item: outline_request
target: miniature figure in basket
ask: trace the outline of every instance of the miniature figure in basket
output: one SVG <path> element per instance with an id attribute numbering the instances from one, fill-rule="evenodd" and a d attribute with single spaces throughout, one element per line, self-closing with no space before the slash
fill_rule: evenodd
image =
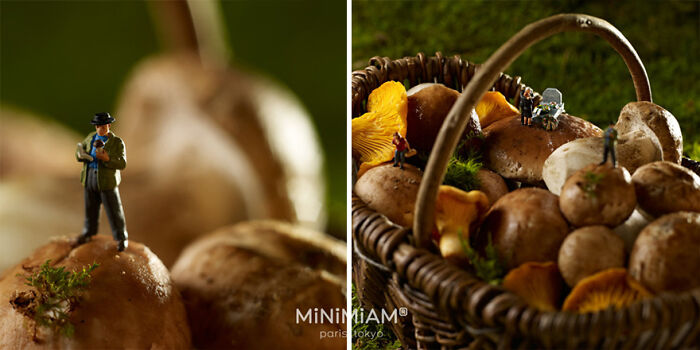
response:
<path id="1" fill-rule="evenodd" d="M 118 188 L 121 179 L 120 172 L 126 165 L 125 145 L 122 140 L 109 130 L 111 125 L 116 120 L 108 113 L 96 113 L 91 122 L 97 130 L 89 134 L 83 142 L 79 143 L 76 152 L 76 157 L 79 162 L 83 162 L 83 167 L 81 175 L 81 181 L 84 187 L 85 209 L 85 221 L 82 233 L 78 238 L 78 245 L 87 242 L 93 235 L 97 234 L 99 219 L 100 205 L 104 206 L 112 231 L 113 237 L 118 242 L 117 251 L 122 251 L 128 247 L 128 237 L 122 205 Z"/>
<path id="2" fill-rule="evenodd" d="M 558 118 L 564 111 L 564 104 L 562 101 L 562 95 L 560 91 L 554 88 L 546 88 L 542 94 L 542 102 L 534 109 L 532 120 L 535 124 L 539 125 L 548 131 L 556 129 L 558 125 Z"/>
<path id="3" fill-rule="evenodd" d="M 531 121 L 533 113 L 533 103 L 532 89 L 528 88 L 524 88 L 526 89 L 520 93 L 520 100 L 519 107 L 521 115 L 521 125 L 531 125 Z"/>
<path id="4" fill-rule="evenodd" d="M 618 134 L 616 129 L 614 128 L 614 124 L 611 122 L 604 132 L 604 160 L 600 163 L 601 165 L 606 163 L 608 158 L 608 153 L 610 153 L 613 167 L 616 167 L 616 163 L 615 144 L 616 143 Z"/>
<path id="5" fill-rule="evenodd" d="M 394 144 L 396 148 L 393 161 L 393 166 L 395 167 L 400 166 L 400 169 L 404 170 L 405 159 L 412 156 L 416 154 L 415 150 L 410 148 L 408 142 L 398 131 L 393 134 L 392 144 Z"/>

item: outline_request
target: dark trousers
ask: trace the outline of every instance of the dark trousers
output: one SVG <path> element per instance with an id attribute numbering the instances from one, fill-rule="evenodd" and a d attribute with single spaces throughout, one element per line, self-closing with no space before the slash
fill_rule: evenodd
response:
<path id="1" fill-rule="evenodd" d="M 532 113 L 530 112 L 529 114 L 527 111 L 523 111 L 521 114 L 521 125 L 525 125 L 529 123 L 529 122 L 532 117 Z"/>
<path id="2" fill-rule="evenodd" d="M 98 230 L 99 222 L 100 204 L 104 205 L 105 211 L 110 224 L 113 236 L 115 240 L 127 240 L 128 238 L 123 210 L 119 193 L 118 188 L 104 191 L 99 191 L 97 183 L 97 169 L 92 168 L 88 168 L 87 171 L 86 185 L 84 190 L 85 208 L 85 219 L 83 235 L 90 237 L 96 234 Z"/>
<path id="3" fill-rule="evenodd" d="M 400 165 L 400 166 L 403 170 L 403 165 L 405 161 L 405 156 L 407 152 L 407 150 L 400 151 L 396 150 L 395 153 L 394 157 L 394 161 L 393 165 L 395 166 Z"/>
<path id="4" fill-rule="evenodd" d="M 601 164 L 601 165 L 606 163 L 608 158 L 608 153 L 612 154 L 611 155 L 612 161 L 613 166 L 616 166 L 616 159 L 615 150 L 613 146 L 608 142 L 604 142 L 604 158 Z"/>

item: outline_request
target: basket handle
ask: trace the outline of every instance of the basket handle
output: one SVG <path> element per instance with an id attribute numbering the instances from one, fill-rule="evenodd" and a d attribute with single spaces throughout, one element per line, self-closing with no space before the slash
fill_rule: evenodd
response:
<path id="1" fill-rule="evenodd" d="M 651 92 L 648 78 L 644 67 L 637 53 L 620 31 L 603 19 L 583 14 L 560 14 L 537 21 L 526 26 L 499 48 L 478 70 L 448 114 L 441 128 L 429 158 L 423 178 L 420 185 L 416 202 L 413 226 L 413 233 L 416 246 L 420 248 L 426 248 L 430 240 L 430 232 L 434 224 L 434 212 L 438 189 L 443 180 L 448 162 L 466 126 L 472 110 L 484 94 L 493 84 L 499 73 L 505 70 L 522 52 L 535 43 L 560 32 L 573 31 L 591 32 L 605 39 L 622 57 L 632 77 L 638 101 L 651 101 Z"/>

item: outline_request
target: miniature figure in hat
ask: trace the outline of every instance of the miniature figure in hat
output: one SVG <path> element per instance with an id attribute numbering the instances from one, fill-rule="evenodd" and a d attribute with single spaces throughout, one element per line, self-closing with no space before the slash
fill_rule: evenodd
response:
<path id="1" fill-rule="evenodd" d="M 608 153 L 610 153 L 613 167 L 616 167 L 616 163 L 615 144 L 616 143 L 618 134 L 612 122 L 610 122 L 609 125 L 604 132 L 604 160 L 600 163 L 601 165 L 606 163 L 608 158 Z"/>
<path id="2" fill-rule="evenodd" d="M 82 233 L 78 238 L 78 243 L 81 244 L 86 242 L 97 233 L 99 221 L 100 204 L 104 206 L 111 228 L 114 239 L 118 242 L 117 249 L 122 252 L 128 245 L 128 235 L 118 187 L 121 179 L 120 172 L 126 165 L 125 146 L 123 140 L 110 131 L 110 126 L 116 120 L 108 113 L 96 113 L 90 123 L 95 125 L 96 131 L 89 134 L 77 147 L 76 157 L 79 162 L 83 162 L 83 168 L 81 174 L 81 181 L 84 187 L 85 209 L 85 221 Z"/>

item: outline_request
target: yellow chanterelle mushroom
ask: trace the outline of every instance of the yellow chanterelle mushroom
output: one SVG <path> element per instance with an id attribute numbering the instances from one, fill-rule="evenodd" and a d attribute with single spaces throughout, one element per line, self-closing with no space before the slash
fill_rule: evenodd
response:
<path id="1" fill-rule="evenodd" d="M 395 131 L 405 138 L 407 130 L 407 97 L 405 88 L 400 82 L 390 81 L 383 84 L 372 92 L 368 98 L 367 107 L 368 112 L 361 116 L 352 120 L 352 147 L 353 155 L 361 162 L 371 165 L 376 165 L 391 160 L 394 155 L 395 146 L 391 143 Z"/>
<path id="2" fill-rule="evenodd" d="M 439 246 L 442 256 L 449 260 L 456 260 L 458 261 L 466 259 L 466 254 L 463 249 L 461 240 L 468 241 L 470 232 L 473 227 L 485 213 L 490 205 L 487 197 L 482 191 L 474 191 L 466 192 L 452 186 L 442 185 L 439 190 L 435 212 L 436 226 L 440 235 Z"/>
<path id="3" fill-rule="evenodd" d="M 553 311 L 557 310 L 562 296 L 564 282 L 560 274 L 556 263 L 552 262 L 527 262 L 512 270 L 507 274 L 503 281 L 503 287 L 524 299 L 527 303 L 536 308 L 543 311 Z"/>

